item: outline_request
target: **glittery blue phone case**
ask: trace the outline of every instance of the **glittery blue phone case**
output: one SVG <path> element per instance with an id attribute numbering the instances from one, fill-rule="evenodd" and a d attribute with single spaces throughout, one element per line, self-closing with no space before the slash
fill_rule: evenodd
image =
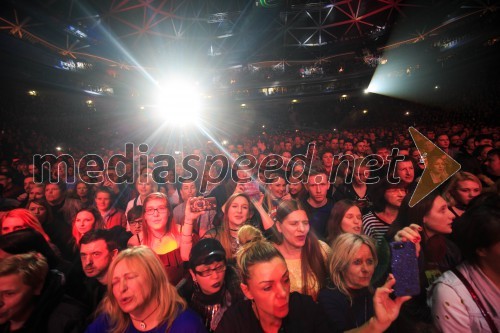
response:
<path id="1" fill-rule="evenodd" d="M 396 281 L 396 282 L 393 288 L 395 296 L 412 296 L 420 294 L 419 272 L 415 246 L 412 242 L 393 242 L 390 244 L 391 252 L 391 269 Z"/>

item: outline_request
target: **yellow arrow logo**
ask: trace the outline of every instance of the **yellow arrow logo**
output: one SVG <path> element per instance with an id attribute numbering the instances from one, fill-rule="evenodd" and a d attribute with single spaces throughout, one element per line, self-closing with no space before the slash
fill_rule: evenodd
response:
<path id="1" fill-rule="evenodd" d="M 461 165 L 452 158 L 416 129 L 410 126 L 409 131 L 412 138 L 420 152 L 421 156 L 424 160 L 425 168 L 423 173 L 409 202 L 410 207 L 414 206 L 448 179 L 461 169 Z"/>

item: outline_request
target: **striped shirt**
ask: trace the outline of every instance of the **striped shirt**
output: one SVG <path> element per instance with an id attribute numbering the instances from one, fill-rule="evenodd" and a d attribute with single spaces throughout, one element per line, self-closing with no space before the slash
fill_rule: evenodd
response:
<path id="1" fill-rule="evenodd" d="M 390 226 L 391 225 L 383 221 L 382 221 L 378 215 L 372 211 L 370 212 L 362 216 L 362 223 L 363 233 L 373 238 L 378 242 L 383 239 L 387 232 Z"/>

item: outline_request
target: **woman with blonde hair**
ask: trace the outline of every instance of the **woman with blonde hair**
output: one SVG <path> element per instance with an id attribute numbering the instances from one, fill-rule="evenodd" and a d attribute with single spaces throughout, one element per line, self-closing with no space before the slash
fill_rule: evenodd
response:
<path id="1" fill-rule="evenodd" d="M 206 332 L 205 328 L 199 317 L 192 311 L 186 308 L 186 303 L 178 294 L 174 286 L 170 284 L 166 273 L 161 262 L 153 251 L 145 246 L 138 246 L 120 252 L 111 264 L 108 271 L 109 277 L 107 286 L 108 292 L 99 309 L 100 315 L 89 326 L 85 332 L 109 332 L 116 333 L 145 331 L 150 332 L 167 332 L 171 333 L 182 332 Z"/>
<path id="2" fill-rule="evenodd" d="M 265 210 L 274 221 L 276 220 L 276 213 L 278 205 L 284 200 L 289 200 L 293 197 L 287 192 L 287 182 L 286 178 L 284 174 L 280 172 L 276 172 L 269 175 L 269 179 L 272 179 L 272 182 L 266 184 L 265 191 L 265 195 L 263 203 L 263 206 Z"/>
<path id="3" fill-rule="evenodd" d="M 345 233 L 338 236 L 334 241 L 332 245 L 332 254 L 329 264 L 330 276 L 331 284 L 319 292 L 318 300 L 327 314 L 329 323 L 340 330 L 344 331 L 361 326 L 366 322 L 374 315 L 373 297 L 370 282 L 377 264 L 377 257 L 374 240 L 367 236 L 349 233 Z"/>
<path id="4" fill-rule="evenodd" d="M 279 251 L 270 243 L 264 240 L 254 240 L 244 245 L 238 253 L 237 262 L 241 277 L 241 288 L 248 300 L 243 301 L 230 307 L 225 313 L 217 328 L 215 333 L 252 333 L 256 332 L 275 333 L 279 332 L 296 333 L 306 333 L 341 332 L 338 328 L 330 325 L 319 305 L 309 296 L 294 292 L 290 293 L 290 281 L 288 268 L 285 260 Z M 375 308 L 374 315 L 352 333 L 368 332 L 373 333 L 384 332 L 397 317 L 402 303 L 410 297 L 399 297 L 393 300 L 388 296 L 396 280 L 391 276 L 384 286 L 377 289 L 373 298 L 373 303 Z"/>
<path id="5" fill-rule="evenodd" d="M 457 217 L 459 217 L 466 211 L 470 201 L 482 192 L 482 184 L 478 177 L 471 173 L 468 172 L 458 171 L 451 179 L 443 194 L 444 199 L 447 201 L 449 210 Z"/>

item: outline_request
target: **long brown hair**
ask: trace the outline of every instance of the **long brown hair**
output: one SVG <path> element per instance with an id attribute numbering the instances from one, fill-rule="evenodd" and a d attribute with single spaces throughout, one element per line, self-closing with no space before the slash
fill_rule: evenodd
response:
<path id="1" fill-rule="evenodd" d="M 314 289 L 315 286 L 311 285 L 315 281 L 318 286 L 318 290 L 324 287 L 328 273 L 323 254 L 318 239 L 312 230 L 309 231 L 306 237 L 305 243 L 301 251 L 301 264 L 302 276 L 301 276 L 303 283 L 302 293 L 307 294 L 309 290 Z M 286 218 L 290 214 L 295 211 L 304 209 L 298 201 L 294 200 L 284 200 L 279 205 L 277 209 L 277 221 L 281 224 Z M 280 245 L 283 241 L 281 239 Z"/>
<path id="2" fill-rule="evenodd" d="M 224 216 L 222 220 L 222 223 L 219 229 L 219 240 L 225 250 L 227 259 L 231 259 L 233 256 L 231 249 L 232 248 L 231 244 L 232 244 L 231 240 L 229 220 L 228 213 L 231 206 L 234 200 L 239 197 L 244 197 L 248 201 L 249 207 L 249 214 L 248 218 L 252 217 L 253 206 L 250 199 L 246 194 L 242 193 L 237 193 L 230 196 L 226 202 L 224 208 Z"/>
<path id="3" fill-rule="evenodd" d="M 72 234 L 75 240 L 75 245 L 79 247 L 81 238 L 83 237 L 83 235 L 79 233 L 79 232 L 76 226 L 76 219 L 79 213 L 85 211 L 90 213 L 94 218 L 94 222 L 90 231 L 98 229 L 105 229 L 105 225 L 103 219 L 101 215 L 97 209 L 92 207 L 88 207 L 90 208 L 84 208 L 79 210 L 75 216 L 72 223 Z"/>
<path id="4" fill-rule="evenodd" d="M 357 206 L 355 202 L 346 198 L 335 203 L 333 209 L 331 210 L 327 224 L 327 232 L 328 236 L 327 241 L 329 245 L 341 234 L 343 233 L 341 224 L 344 217 L 347 211 L 353 206 Z"/>

